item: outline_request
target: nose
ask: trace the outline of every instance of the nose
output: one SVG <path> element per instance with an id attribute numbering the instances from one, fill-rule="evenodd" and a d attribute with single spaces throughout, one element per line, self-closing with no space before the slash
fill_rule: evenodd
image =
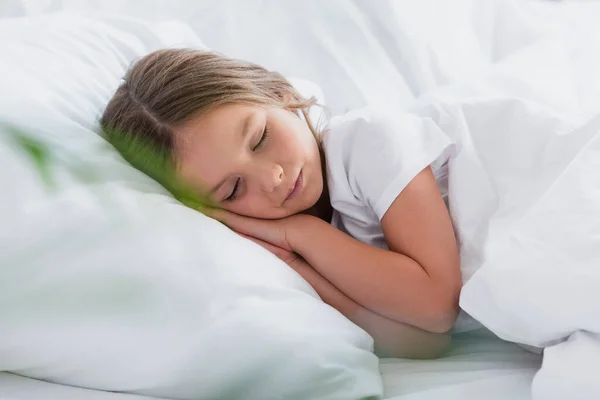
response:
<path id="1" fill-rule="evenodd" d="M 283 168 L 279 164 L 275 163 L 262 163 L 257 169 L 256 173 L 261 189 L 267 192 L 272 192 L 282 183 L 283 179 Z"/>

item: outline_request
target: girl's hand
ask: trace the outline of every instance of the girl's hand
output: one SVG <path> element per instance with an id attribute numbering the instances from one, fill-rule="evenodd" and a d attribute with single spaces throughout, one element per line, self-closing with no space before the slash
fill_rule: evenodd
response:
<path id="1" fill-rule="evenodd" d="M 276 256 L 302 276 L 309 284 L 313 285 L 315 272 L 309 264 L 301 257 L 297 254 L 293 252 L 276 246 L 256 238 L 243 234 L 239 234 L 239 235 L 256 243 Z"/>
<path id="2" fill-rule="evenodd" d="M 254 242 L 267 250 L 276 256 L 281 260 L 287 264 L 292 267 L 300 261 L 301 257 L 297 254 L 293 252 L 279 247 L 264 241 L 241 233 L 237 233 L 241 236 L 245 238 Z"/>
<path id="3" fill-rule="evenodd" d="M 323 301 L 336 309 L 350 320 L 364 329 L 375 339 L 375 346 L 376 354 L 385 357 L 395 357 L 425 359 L 441 357 L 451 340 L 449 335 L 431 333 L 383 317 L 370 311 L 359 305 L 330 283 L 297 254 L 252 237 L 241 234 L 239 235 L 253 241 L 271 252 L 285 262 L 313 287 Z"/>
<path id="4" fill-rule="evenodd" d="M 288 236 L 290 231 L 290 227 L 303 216 L 297 215 L 275 220 L 266 220 L 247 217 L 243 216 L 220 209 L 202 210 L 209 217 L 216 219 L 242 235 L 268 243 L 284 251 L 294 252 L 288 240 Z M 277 255 L 272 249 L 266 248 L 270 251 Z"/>

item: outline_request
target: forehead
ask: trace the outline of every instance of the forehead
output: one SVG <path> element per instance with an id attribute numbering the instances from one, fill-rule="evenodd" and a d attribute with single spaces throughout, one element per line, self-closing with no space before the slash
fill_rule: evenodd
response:
<path id="1" fill-rule="evenodd" d="M 257 107 L 233 104 L 221 106 L 175 129 L 178 140 L 178 173 L 184 180 L 203 188 L 208 188 L 214 185 L 233 168 L 235 162 L 243 148 L 244 138 L 243 133 L 249 121 L 257 111 Z"/>

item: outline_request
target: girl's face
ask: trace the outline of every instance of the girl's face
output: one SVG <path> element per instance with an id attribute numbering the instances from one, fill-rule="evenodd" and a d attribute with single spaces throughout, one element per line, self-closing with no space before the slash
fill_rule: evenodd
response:
<path id="1" fill-rule="evenodd" d="M 281 218 L 307 210 L 317 202 L 323 190 L 323 179 L 320 155 L 317 142 L 305 121 L 289 110 L 278 108 L 265 108 L 249 105 L 233 104 L 221 106 L 177 129 L 177 135 L 181 137 L 178 172 L 182 179 L 197 188 L 203 194 L 207 193 L 218 206 L 235 213 L 252 217 L 270 219 Z"/>

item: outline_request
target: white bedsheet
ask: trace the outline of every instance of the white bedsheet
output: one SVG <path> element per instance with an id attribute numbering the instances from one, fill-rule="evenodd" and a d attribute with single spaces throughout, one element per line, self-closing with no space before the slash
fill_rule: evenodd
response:
<path id="1" fill-rule="evenodd" d="M 512 51 L 495 64 L 466 80 L 454 83 L 422 97 L 412 111 L 433 119 L 450 136 L 456 140 L 456 156 L 450 161 L 449 176 L 450 190 L 449 195 L 450 209 L 460 242 L 461 264 L 465 285 L 462 290 L 460 305 L 464 310 L 499 336 L 509 341 L 546 349 L 546 357 L 532 387 L 532 399 L 537 400 L 588 400 L 600 398 L 600 383 L 597 378 L 600 352 L 600 142 L 600 30 L 597 26 L 573 25 L 567 20 L 547 31 L 534 29 L 540 34 L 534 40 Z"/>
<path id="2" fill-rule="evenodd" d="M 382 359 L 380 366 L 384 382 L 385 399 L 394 400 L 457 400 L 474 399 L 499 400 L 530 400 L 530 390 L 532 378 L 540 365 L 541 358 L 513 344 L 499 340 L 486 330 L 457 335 L 452 349 L 445 357 L 437 360 L 420 361 L 396 359 Z M 43 382 L 6 373 L 0 373 L 0 400 L 148 400 L 152 398 L 148 397 L 98 391 Z"/>
<path id="3" fill-rule="evenodd" d="M 524 350 L 518 346 L 500 340 L 485 329 L 477 331 L 455 335 L 453 349 L 444 357 L 437 360 L 416 360 L 382 359 L 380 365 L 384 383 L 386 399 L 395 400 L 466 400 L 475 399 L 498 400 L 530 400 L 531 382 L 541 362 L 540 356 Z"/>
<path id="4" fill-rule="evenodd" d="M 5 400 L 150 400 L 154 398 L 143 396 L 108 392 L 68 386 L 41 381 L 3 372 L 0 375 L 0 399 Z"/>
<path id="5" fill-rule="evenodd" d="M 524 29 L 513 37 L 505 36 L 500 46 L 492 46 L 490 41 L 494 36 L 486 31 L 484 22 L 475 30 L 480 36 L 467 37 L 469 45 L 485 47 L 486 58 L 478 60 L 480 68 L 473 69 L 470 60 L 437 51 L 444 48 L 443 31 L 435 32 L 429 38 L 391 37 L 390 19 L 376 30 L 373 23 L 389 6 L 376 6 L 366 20 L 354 15 L 365 5 L 375 2 L 365 2 L 346 10 L 345 17 L 354 24 L 354 32 L 365 34 L 366 47 L 373 43 L 387 43 L 368 54 L 358 52 L 354 54 L 340 43 L 323 41 L 320 55 L 329 53 L 329 58 L 316 62 L 316 58 L 296 65 L 285 65 L 282 71 L 289 75 L 307 76 L 325 88 L 325 97 L 337 112 L 373 101 L 393 101 L 401 105 L 408 105 L 418 96 L 450 81 L 470 78 L 511 53 L 510 45 L 519 47 L 527 42 L 522 38 L 534 40 L 546 26 L 524 23 L 521 14 L 499 16 L 508 19 L 503 26 L 515 24 Z M 458 347 L 447 357 L 433 361 L 381 360 L 381 366 L 387 398 L 397 400 L 479 399 L 498 400 L 529 400 L 533 376 L 540 367 L 540 357 L 511 344 L 480 336 L 476 332 L 457 335 Z M 562 74 L 571 64 L 548 63 L 538 68 L 539 74 L 530 75 L 528 94 L 533 94 L 550 109 L 568 114 L 570 121 L 582 121 L 591 116 L 598 82 L 585 81 L 585 76 L 596 72 L 583 69 L 572 70 L 569 75 Z M 83 399 L 112 400 L 140 399 L 144 397 L 92 391 L 44 383 L 0 372 L 0 399 Z M 591 339 L 579 334 L 572 340 L 550 347 L 538 382 L 543 383 L 541 388 L 534 383 L 534 389 L 548 392 L 557 378 L 576 371 L 564 370 L 577 357 L 579 369 L 595 364 L 582 362 L 582 356 L 590 357 L 598 348 Z M 586 26 L 593 28 L 600 13 L 600 2 L 571 2 L 564 5 L 537 6 L 540 13 L 549 15 L 545 21 L 561 20 L 565 28 Z M 92 10 L 101 6 L 100 1 L 36 1 L 12 0 L 4 11 L 17 13 L 54 11 L 67 4 L 79 10 Z M 242 56 L 251 50 L 222 38 L 204 38 L 201 32 L 207 29 L 196 25 L 195 30 L 210 44 L 221 44 L 236 55 Z M 210 1 L 195 9 L 180 7 L 181 15 L 172 12 L 169 17 L 181 17 L 191 22 L 217 3 Z M 273 45 L 251 58 L 265 61 L 276 69 L 290 53 L 272 54 Z M 103 11 L 120 11 L 139 16 L 143 10 L 139 7 L 128 10 L 125 3 L 115 1 Z M 343 37 L 339 32 L 323 31 L 316 35 L 312 32 L 312 43 L 317 39 Z M 397 1 L 395 9 L 399 15 L 411 15 L 400 11 L 410 3 L 416 16 L 418 3 Z M 224 35 L 240 38 L 240 32 L 235 31 L 235 22 L 223 25 L 228 31 Z M 509 77 L 522 72 L 517 62 L 505 70 Z M 573 84 L 573 92 L 553 91 L 562 84 Z M 569 398 L 571 388 L 562 386 L 566 393 L 555 391 L 556 398 Z M 336 74 L 321 73 L 328 65 L 337 64 Z M 436 17 L 446 19 L 450 28 L 456 13 Z M 499 80 L 495 89 L 519 90 L 519 87 L 502 87 L 503 81 Z M 584 45 L 573 56 L 586 56 Z M 547 56 L 557 49 L 548 42 Z M 402 53 L 405 49 L 423 51 L 419 53 Z M 479 21 L 497 21 L 489 15 Z M 377 80 L 373 71 L 382 71 Z M 553 77 L 551 85 L 543 79 Z M 370 67 L 360 60 L 373 62 Z M 325 30 L 325 25 L 312 25 Z M 158 11 L 150 16 L 156 20 Z M 480 10 L 494 11 L 483 6 Z M 356 45 L 357 41 L 349 41 L 350 45 Z M 529 73 L 536 70 L 530 65 Z M 378 5 L 392 3 L 381 1 Z M 575 64 L 585 68 L 585 63 Z M 412 34 L 417 31 L 403 30 Z M 380 70 L 380 63 L 386 66 Z"/>
<path id="6" fill-rule="evenodd" d="M 92 14 L 109 13 L 151 20 L 177 19 L 187 23 L 207 46 L 227 54 L 259 63 L 289 76 L 303 77 L 317 83 L 323 90 L 328 108 L 335 114 L 367 105 L 393 105 L 401 108 L 409 106 L 417 97 L 427 91 L 456 80 L 468 78 L 520 47 L 539 37 L 540 32 L 553 25 L 552 19 L 571 19 L 591 25 L 600 11 L 600 2 L 572 2 L 558 6 L 555 1 L 544 1 L 530 13 L 523 8 L 536 1 L 518 0 L 304 0 L 145 0 L 1 0 L 0 16 L 32 15 L 65 10 Z M 534 21 L 528 17 L 531 13 L 539 15 Z"/>

